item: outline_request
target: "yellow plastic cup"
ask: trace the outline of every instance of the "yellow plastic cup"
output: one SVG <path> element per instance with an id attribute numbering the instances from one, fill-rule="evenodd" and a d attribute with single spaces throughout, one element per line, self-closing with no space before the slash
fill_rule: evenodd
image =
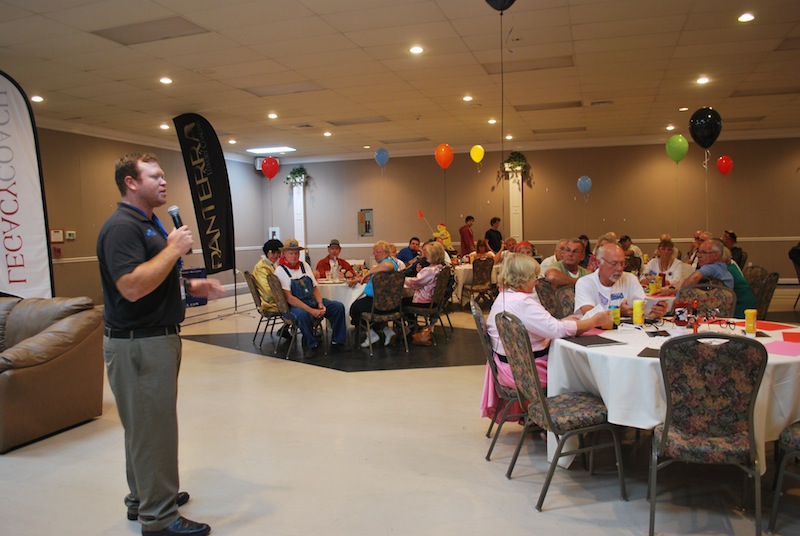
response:
<path id="1" fill-rule="evenodd" d="M 633 314 L 632 319 L 634 325 L 644 325 L 644 300 L 633 300 Z"/>
<path id="2" fill-rule="evenodd" d="M 745 333 L 747 337 L 756 337 L 757 328 L 756 324 L 757 318 L 757 309 L 745 309 Z"/>

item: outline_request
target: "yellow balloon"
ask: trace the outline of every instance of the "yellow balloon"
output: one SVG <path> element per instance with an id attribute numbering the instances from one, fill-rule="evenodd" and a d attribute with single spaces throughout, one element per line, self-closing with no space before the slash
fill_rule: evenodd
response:
<path id="1" fill-rule="evenodd" d="M 471 158 L 475 163 L 479 163 L 483 160 L 485 152 L 483 147 L 480 145 L 474 145 L 470 150 L 470 154 Z"/>

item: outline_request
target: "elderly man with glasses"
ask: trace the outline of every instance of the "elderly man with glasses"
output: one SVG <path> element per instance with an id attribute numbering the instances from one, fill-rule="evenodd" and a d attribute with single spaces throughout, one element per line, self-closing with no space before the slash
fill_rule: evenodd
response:
<path id="1" fill-rule="evenodd" d="M 681 286 L 685 287 L 698 284 L 705 279 L 715 279 L 720 281 L 729 288 L 734 289 L 734 281 L 732 276 L 723 260 L 724 245 L 720 239 L 708 239 L 701 243 L 697 251 L 698 265 L 697 270 L 693 272 L 682 282 Z"/>
<path id="2" fill-rule="evenodd" d="M 562 251 L 560 260 L 552 264 L 544 273 L 545 278 L 554 286 L 560 286 L 575 285 L 577 280 L 590 274 L 589 270 L 580 265 L 580 261 L 584 258 L 584 247 L 583 242 L 579 239 L 570 239 L 565 245 Z"/>
<path id="3" fill-rule="evenodd" d="M 619 307 L 621 316 L 626 317 L 632 316 L 633 304 L 634 300 L 645 300 L 645 294 L 636 276 L 624 271 L 625 263 L 625 253 L 619 245 L 612 243 L 607 243 L 599 248 L 596 253 L 599 263 L 598 269 L 589 275 L 578 279 L 575 286 L 575 312 L 585 315 L 607 310 L 613 306 Z M 663 301 L 656 303 L 648 314 L 648 318 L 660 318 L 667 312 L 667 304 Z"/>

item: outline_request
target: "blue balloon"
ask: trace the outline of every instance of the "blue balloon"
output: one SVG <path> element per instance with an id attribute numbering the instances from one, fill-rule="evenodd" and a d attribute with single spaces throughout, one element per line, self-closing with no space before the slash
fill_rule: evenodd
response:
<path id="1" fill-rule="evenodd" d="M 375 160 L 379 166 L 384 167 L 388 163 L 389 157 L 389 152 L 384 148 L 380 148 L 382 149 L 377 150 L 375 154 Z"/>
<path id="2" fill-rule="evenodd" d="M 577 186 L 580 192 L 585 195 L 590 191 L 592 185 L 592 181 L 589 177 L 584 175 L 580 177 L 577 181 Z"/>

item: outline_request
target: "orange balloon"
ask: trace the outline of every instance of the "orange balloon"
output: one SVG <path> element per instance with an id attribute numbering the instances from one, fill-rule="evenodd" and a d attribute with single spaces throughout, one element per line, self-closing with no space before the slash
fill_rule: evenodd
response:
<path id="1" fill-rule="evenodd" d="M 440 144 L 436 149 L 435 154 L 435 158 L 437 162 L 441 168 L 446 170 L 452 163 L 454 156 L 452 148 L 447 144 Z"/>

